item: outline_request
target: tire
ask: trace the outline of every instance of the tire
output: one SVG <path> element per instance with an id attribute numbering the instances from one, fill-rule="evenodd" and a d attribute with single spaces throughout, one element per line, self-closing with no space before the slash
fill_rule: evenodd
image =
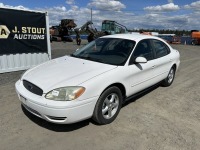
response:
<path id="1" fill-rule="evenodd" d="M 76 38 L 77 45 L 80 45 L 81 43 L 81 38 Z"/>
<path id="2" fill-rule="evenodd" d="M 162 86 L 166 87 L 170 86 L 173 82 L 175 77 L 175 70 L 176 72 L 175 67 L 172 67 L 169 72 L 167 78 L 163 80 L 161 84 L 162 84 Z"/>
<path id="3" fill-rule="evenodd" d="M 195 45 L 195 41 L 194 40 L 190 43 L 193 45 Z"/>
<path id="4" fill-rule="evenodd" d="M 97 102 L 95 107 L 92 119 L 96 122 L 101 125 L 108 124 L 114 121 L 116 118 L 121 108 L 122 104 L 122 94 L 119 88 L 114 86 L 107 89 L 102 93 Z"/>

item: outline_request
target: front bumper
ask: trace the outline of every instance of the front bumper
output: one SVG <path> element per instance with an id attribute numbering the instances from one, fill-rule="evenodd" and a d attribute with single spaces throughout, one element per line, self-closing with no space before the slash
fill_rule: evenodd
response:
<path id="1" fill-rule="evenodd" d="M 60 124 L 68 124 L 78 122 L 82 120 L 84 120 L 91 117 L 93 113 L 95 105 L 97 101 L 98 97 L 95 97 L 83 100 L 65 101 L 54 101 L 45 99 L 44 95 L 40 96 L 37 95 L 30 92 L 25 88 L 20 80 L 18 80 L 15 85 L 16 91 L 18 95 L 19 99 L 24 107 L 30 112 L 36 116 L 37 116 L 47 121 Z"/>

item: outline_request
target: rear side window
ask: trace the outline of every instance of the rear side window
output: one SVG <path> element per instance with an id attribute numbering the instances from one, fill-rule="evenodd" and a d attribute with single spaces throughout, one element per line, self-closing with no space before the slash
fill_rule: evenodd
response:
<path id="1" fill-rule="evenodd" d="M 157 40 L 151 40 L 153 41 L 154 51 L 155 49 L 156 58 L 158 58 L 168 55 L 170 53 L 170 49 L 169 48 L 164 42 Z"/>

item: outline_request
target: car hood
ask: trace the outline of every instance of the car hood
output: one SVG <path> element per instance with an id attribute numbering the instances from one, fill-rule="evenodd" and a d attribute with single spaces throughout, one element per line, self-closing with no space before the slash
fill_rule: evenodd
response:
<path id="1" fill-rule="evenodd" d="M 53 89 L 61 87 L 70 86 L 76 86 L 94 77 L 99 75 L 116 68 L 117 66 L 110 65 L 91 61 L 72 57 L 68 56 L 63 57 L 51 60 L 33 68 L 28 70 L 22 77 L 22 80 L 26 80 L 34 84 L 42 89 L 43 89 L 44 93 L 48 92 Z"/>

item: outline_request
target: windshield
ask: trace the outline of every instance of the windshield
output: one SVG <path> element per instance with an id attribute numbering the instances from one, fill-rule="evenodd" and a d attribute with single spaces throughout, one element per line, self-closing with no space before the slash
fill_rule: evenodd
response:
<path id="1" fill-rule="evenodd" d="M 103 63 L 107 64 L 116 65 L 121 66 L 119 65 L 124 65 L 129 56 L 135 45 L 135 41 L 127 40 L 128 39 L 110 38 L 99 38 L 94 41 L 91 42 L 85 46 L 78 50 L 70 56 L 80 58 Z"/>

